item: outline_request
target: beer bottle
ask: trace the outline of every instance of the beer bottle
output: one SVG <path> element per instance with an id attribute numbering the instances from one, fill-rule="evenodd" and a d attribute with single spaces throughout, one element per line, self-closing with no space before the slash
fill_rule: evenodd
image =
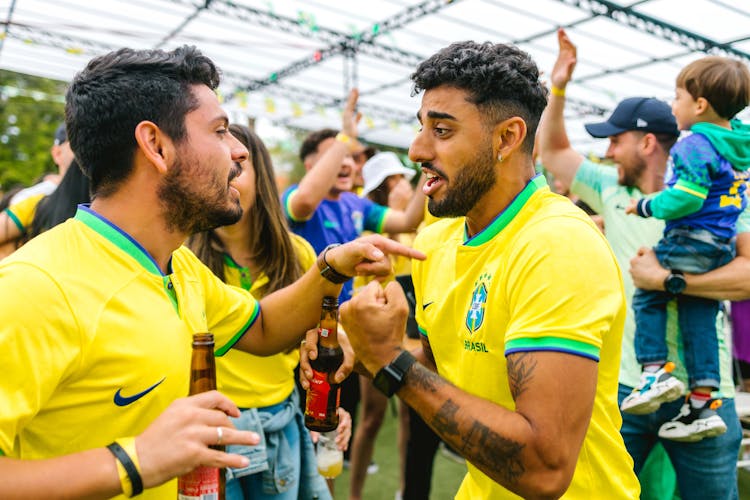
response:
<path id="1" fill-rule="evenodd" d="M 318 329 L 317 358 L 310 363 L 314 373 L 306 396 L 305 421 L 306 427 L 314 431 L 325 432 L 333 430 L 338 426 L 339 420 L 337 409 L 339 405 L 340 393 L 340 385 L 333 382 L 334 375 L 343 362 L 343 351 L 339 345 L 337 336 L 338 318 L 338 298 L 327 296 L 323 298 L 320 323 Z"/>
<path id="2" fill-rule="evenodd" d="M 197 333 L 193 335 L 189 395 L 192 395 L 217 389 L 214 350 L 214 339 L 212 333 Z M 199 467 L 191 472 L 178 478 L 178 500 L 225 500 L 225 474 L 223 469 L 212 467 Z M 224 446 L 214 444 L 211 448 L 224 451 Z"/>

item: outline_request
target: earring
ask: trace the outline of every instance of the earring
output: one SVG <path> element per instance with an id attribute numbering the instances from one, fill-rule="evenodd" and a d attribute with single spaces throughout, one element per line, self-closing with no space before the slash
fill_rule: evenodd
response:
<path id="1" fill-rule="evenodd" d="M 503 161 L 502 154 L 500 153 L 498 153 L 497 158 L 498 162 L 502 162 Z"/>

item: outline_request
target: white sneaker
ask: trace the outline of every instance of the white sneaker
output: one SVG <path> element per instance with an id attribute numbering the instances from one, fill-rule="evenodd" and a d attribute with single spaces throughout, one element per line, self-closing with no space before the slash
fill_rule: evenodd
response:
<path id="1" fill-rule="evenodd" d="M 675 367 L 674 363 L 668 362 L 656 372 L 642 372 L 639 386 L 633 390 L 633 392 L 624 399 L 621 405 L 621 410 L 626 413 L 638 415 L 650 414 L 658 410 L 662 403 L 672 401 L 677 399 L 685 392 L 685 385 L 678 379 L 671 374 Z"/>
<path id="2" fill-rule="evenodd" d="M 678 415 L 670 421 L 663 424 L 660 428 L 658 434 L 661 438 L 684 442 L 696 442 L 709 437 L 714 437 L 725 433 L 727 429 L 726 424 L 716 411 L 723 402 L 719 399 L 711 399 L 701 408 L 694 407 L 688 399 L 682 407 Z"/>

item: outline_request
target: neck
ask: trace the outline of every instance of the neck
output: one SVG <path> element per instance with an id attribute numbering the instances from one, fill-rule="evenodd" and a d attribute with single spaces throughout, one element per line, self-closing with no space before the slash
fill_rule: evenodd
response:
<path id="1" fill-rule="evenodd" d="M 665 158 L 658 158 L 648 164 L 646 169 L 638 181 L 636 187 L 644 194 L 649 194 L 664 190 L 664 181 L 666 166 L 668 158 L 664 157 Z"/>
<path id="2" fill-rule="evenodd" d="M 162 273 L 168 273 L 168 266 L 172 253 L 182 245 L 187 238 L 188 234 L 170 229 L 163 218 L 158 202 L 154 203 L 141 203 L 136 193 L 131 193 L 129 188 L 125 187 L 118 190 L 116 194 L 105 198 L 96 198 L 92 201 L 91 208 L 114 224 L 133 238 L 153 257 Z"/>
<path id="3" fill-rule="evenodd" d="M 505 164 L 498 172 L 498 177 L 494 187 L 479 200 L 465 218 L 469 237 L 472 237 L 483 230 L 501 213 L 505 210 L 536 174 L 532 164 L 514 166 L 510 165 L 510 160 L 506 160 Z"/>

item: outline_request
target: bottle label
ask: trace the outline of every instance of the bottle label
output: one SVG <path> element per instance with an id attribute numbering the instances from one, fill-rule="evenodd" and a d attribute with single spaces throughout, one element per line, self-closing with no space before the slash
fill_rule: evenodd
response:
<path id="1" fill-rule="evenodd" d="M 328 415 L 331 386 L 328 380 L 328 373 L 318 371 L 313 369 L 313 377 L 311 381 L 307 396 L 306 415 L 316 419 L 324 419 Z"/>
<path id="2" fill-rule="evenodd" d="M 319 328 L 318 331 L 320 337 L 328 338 L 330 334 L 330 330 L 325 328 Z"/>
<path id="3" fill-rule="evenodd" d="M 199 467 L 193 471 L 180 477 L 178 483 L 178 500 L 218 500 L 219 492 L 220 476 L 221 470 L 217 468 L 205 467 Z"/>

